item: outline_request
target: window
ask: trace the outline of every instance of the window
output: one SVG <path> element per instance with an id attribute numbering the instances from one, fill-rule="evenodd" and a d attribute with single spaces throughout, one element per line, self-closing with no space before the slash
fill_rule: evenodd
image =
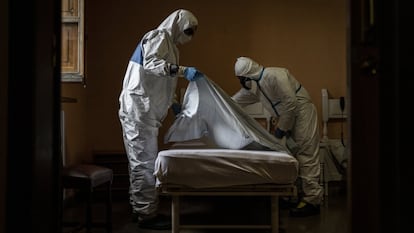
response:
<path id="1" fill-rule="evenodd" d="M 83 82 L 84 76 L 84 9 L 83 0 L 62 0 L 62 31 L 61 58 L 61 63 L 62 81 L 67 82 Z"/>

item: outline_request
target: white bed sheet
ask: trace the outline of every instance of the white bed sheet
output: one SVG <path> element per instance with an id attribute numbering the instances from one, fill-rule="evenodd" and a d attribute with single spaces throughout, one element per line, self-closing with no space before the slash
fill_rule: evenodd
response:
<path id="1" fill-rule="evenodd" d="M 298 175 L 298 163 L 296 159 L 287 153 L 274 151 L 242 150 L 226 149 L 171 149 L 160 151 L 155 164 L 155 175 L 157 179 L 156 187 L 158 187 L 164 184 L 173 185 L 181 185 L 194 188 L 203 188 L 226 187 L 238 185 L 277 184 L 292 184 L 296 179 Z"/>

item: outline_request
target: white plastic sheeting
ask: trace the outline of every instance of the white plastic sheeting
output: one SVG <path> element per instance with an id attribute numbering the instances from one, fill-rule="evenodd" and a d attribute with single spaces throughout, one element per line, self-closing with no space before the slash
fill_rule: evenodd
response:
<path id="1" fill-rule="evenodd" d="M 161 184 L 174 184 L 197 188 L 225 187 L 236 185 L 269 184 L 290 184 L 294 182 L 298 175 L 298 162 L 294 157 L 282 152 L 270 151 L 242 150 L 220 149 L 167 149 L 159 152 L 155 165 L 155 174 L 157 178 L 156 186 L 161 186 Z"/>
<path id="2" fill-rule="evenodd" d="M 164 139 L 165 143 L 170 142 L 177 142 L 198 139 L 202 137 L 206 137 L 220 148 L 231 149 L 241 149 L 254 142 L 275 151 L 280 151 L 291 154 L 283 143 L 268 132 L 254 119 L 247 114 L 239 105 L 232 100 L 230 96 L 211 80 L 205 76 L 204 77 L 189 83 L 184 96 L 182 110 L 171 127 L 169 129 Z"/>

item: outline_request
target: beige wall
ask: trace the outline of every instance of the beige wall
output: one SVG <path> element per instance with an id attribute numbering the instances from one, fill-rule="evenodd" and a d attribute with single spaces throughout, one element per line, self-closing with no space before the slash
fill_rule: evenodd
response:
<path id="1" fill-rule="evenodd" d="M 169 13 L 178 8 L 185 8 L 193 12 L 199 20 L 199 27 L 196 35 L 192 42 L 181 47 L 181 64 L 195 66 L 212 79 L 231 95 L 235 93 L 239 87 L 238 81 L 234 76 L 233 68 L 235 59 L 239 56 L 249 56 L 266 66 L 279 66 L 288 68 L 294 75 L 309 91 L 321 115 L 321 88 L 327 88 L 334 97 L 345 96 L 346 89 L 346 0 L 300 0 L 296 1 L 280 0 L 261 0 L 259 5 L 247 0 L 201 1 L 186 0 L 164 1 L 159 0 L 149 1 L 123 0 L 125 1 L 86 1 L 86 35 L 87 39 L 86 60 L 87 72 L 86 89 L 80 84 L 62 84 L 62 95 L 77 98 L 77 103 L 63 104 L 66 113 L 67 131 L 67 156 L 70 163 L 91 160 L 92 151 L 122 151 L 123 147 L 120 125 L 117 116 L 119 94 L 124 73 L 129 59 L 137 43 L 145 32 L 156 27 Z M 329 124 L 329 137 L 340 138 L 340 123 Z M 166 120 L 161 131 L 160 139 L 173 119 L 171 114 Z M 180 87 L 185 87 L 186 82 L 183 78 L 179 83 Z M 160 140 L 160 148 L 165 147 Z"/>
<path id="2" fill-rule="evenodd" d="M 87 115 L 89 110 L 88 106 L 86 93 L 89 89 L 81 84 L 70 83 L 62 85 L 61 95 L 64 97 L 69 97 L 77 101 L 75 102 L 66 102 L 62 103 L 62 107 L 64 114 L 64 130 L 65 134 L 63 143 L 65 148 L 64 157 L 67 157 L 63 160 L 66 164 L 70 164 L 80 162 L 87 162 L 91 160 L 90 153 L 88 150 L 88 145 L 87 132 L 90 125 L 87 121 Z"/>

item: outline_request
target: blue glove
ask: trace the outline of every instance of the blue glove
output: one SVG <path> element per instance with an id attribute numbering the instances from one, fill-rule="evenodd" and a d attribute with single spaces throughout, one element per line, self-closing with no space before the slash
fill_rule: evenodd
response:
<path id="1" fill-rule="evenodd" d="M 177 116 L 181 111 L 181 105 L 177 103 L 173 103 L 171 107 L 175 116 Z"/>
<path id="2" fill-rule="evenodd" d="M 187 67 L 186 69 L 185 67 L 184 73 L 184 77 L 189 81 L 193 81 L 197 79 L 202 77 L 203 75 L 202 73 L 198 71 L 195 67 Z"/>
<path id="3" fill-rule="evenodd" d="M 286 134 L 287 133 L 279 128 L 276 128 L 275 133 L 275 137 L 279 139 L 283 138 Z"/>
<path id="4" fill-rule="evenodd" d="M 195 76 L 194 80 L 196 80 L 203 77 L 205 75 L 199 71 L 197 71 Z"/>

